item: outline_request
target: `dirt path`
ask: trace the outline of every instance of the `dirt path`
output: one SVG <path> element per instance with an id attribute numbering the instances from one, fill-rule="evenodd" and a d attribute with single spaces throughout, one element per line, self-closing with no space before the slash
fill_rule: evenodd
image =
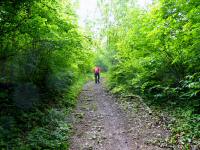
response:
<path id="1" fill-rule="evenodd" d="M 169 132 L 163 128 L 160 118 L 154 117 L 147 112 L 144 107 L 138 99 L 133 99 L 130 101 L 125 101 L 120 104 L 120 100 L 117 99 L 106 91 L 106 90 L 102 83 L 100 84 L 95 84 L 92 82 L 88 82 L 84 87 L 82 92 L 79 97 L 79 100 L 77 108 L 73 118 L 74 132 L 73 136 L 71 139 L 71 146 L 70 150 L 153 150 L 168 149 L 164 141 L 169 137 Z"/>

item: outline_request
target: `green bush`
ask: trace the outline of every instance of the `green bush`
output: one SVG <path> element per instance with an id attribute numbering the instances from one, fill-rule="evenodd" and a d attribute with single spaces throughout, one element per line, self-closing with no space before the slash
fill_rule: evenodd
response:
<path id="1" fill-rule="evenodd" d="M 70 128 L 68 124 L 67 125 L 65 121 L 66 116 L 66 112 L 57 110 L 55 109 L 50 109 L 52 110 L 48 110 L 47 114 L 41 118 L 42 122 L 42 127 L 37 127 L 37 126 L 32 129 L 27 136 L 27 141 L 26 139 L 27 147 L 29 147 L 31 149 L 65 149 L 68 147 L 69 131 Z"/>
<path id="2" fill-rule="evenodd" d="M 17 149 L 21 150 L 34 149 L 67 149 L 68 145 L 69 125 L 65 122 L 66 118 L 66 114 L 76 102 L 76 97 L 80 87 L 73 90 L 74 86 L 83 85 L 78 81 L 83 80 L 85 74 L 90 70 L 93 58 L 93 53 L 90 45 L 92 42 L 88 39 L 88 35 L 82 33 L 78 28 L 77 17 L 71 1 L 54 0 L 54 1 L 47 0 L 43 1 L 33 0 L 26 0 L 14 1 L 2 0 L 0 10 L 0 34 L 1 32 L 0 41 L 0 105 L 0 149 Z"/>
<path id="3" fill-rule="evenodd" d="M 105 18 L 109 18 L 110 14 L 113 16 L 114 20 L 103 20 L 106 25 L 103 31 L 107 39 L 105 46 L 105 60 L 109 60 L 110 68 L 109 86 L 113 92 L 120 94 L 140 94 L 148 105 L 156 110 L 164 111 L 171 116 L 176 118 L 177 122 L 172 125 L 174 133 L 173 136 L 177 133 L 182 132 L 182 138 L 189 138 L 192 142 L 199 141 L 199 132 L 197 132 L 199 125 L 199 121 L 193 122 L 195 118 L 199 118 L 200 110 L 200 77 L 199 72 L 200 72 L 199 33 L 200 28 L 199 23 L 199 16 L 197 12 L 200 10 L 200 6 L 197 1 L 163 0 L 154 1 L 150 6 L 143 8 L 138 8 L 135 4 L 128 0 L 122 3 L 116 0 L 112 4 L 113 8 L 105 7 L 108 5 L 104 2 L 100 2 L 103 8 L 103 14 Z M 190 140 L 184 140 L 185 149 L 190 144 Z M 178 109 L 182 109 L 181 113 Z M 186 116 L 182 117 L 184 113 Z"/>

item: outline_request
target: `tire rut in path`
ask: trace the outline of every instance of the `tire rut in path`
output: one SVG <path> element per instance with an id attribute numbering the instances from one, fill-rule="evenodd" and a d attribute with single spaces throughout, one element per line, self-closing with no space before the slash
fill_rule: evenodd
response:
<path id="1" fill-rule="evenodd" d="M 155 123 L 149 115 L 140 109 L 141 112 L 130 112 L 124 111 L 122 107 L 116 102 L 117 99 L 107 92 L 102 84 L 95 84 L 90 80 L 84 87 L 79 97 L 76 111 L 74 113 L 72 121 L 74 128 L 74 133 L 71 139 L 71 145 L 70 150 L 153 150 L 168 149 L 166 148 L 161 148 L 155 144 L 151 144 L 147 141 L 154 139 L 154 141 L 167 138 L 169 135 L 168 131 L 164 130 L 161 126 L 157 125 L 155 127 Z M 137 103 L 134 105 L 138 105 Z"/>

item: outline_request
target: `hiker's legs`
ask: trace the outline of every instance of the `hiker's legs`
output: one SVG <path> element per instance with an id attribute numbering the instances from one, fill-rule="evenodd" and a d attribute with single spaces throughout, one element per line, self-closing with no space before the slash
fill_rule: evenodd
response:
<path id="1" fill-rule="evenodd" d="M 95 72 L 95 83 L 97 83 L 98 82 L 97 75 Z"/>
<path id="2" fill-rule="evenodd" d="M 100 83 L 100 74 L 98 72 L 97 77 L 97 82 Z"/>

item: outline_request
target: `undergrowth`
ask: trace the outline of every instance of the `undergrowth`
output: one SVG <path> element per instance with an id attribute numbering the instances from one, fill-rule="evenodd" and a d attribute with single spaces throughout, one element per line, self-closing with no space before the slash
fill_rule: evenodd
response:
<path id="1" fill-rule="evenodd" d="M 80 77 L 71 87 L 69 91 L 64 94 L 60 100 L 57 100 L 58 103 L 52 103 L 48 105 L 40 103 L 40 106 L 35 107 L 30 110 L 19 110 L 17 107 L 8 109 L 6 114 L 1 111 L 0 124 L 0 149 L 3 150 L 9 150 L 7 149 L 13 150 L 17 149 L 18 150 L 33 150 L 31 149 L 39 150 L 44 149 L 53 150 L 57 149 L 62 150 L 66 150 L 69 146 L 68 140 L 69 140 L 71 126 L 67 123 L 68 115 L 70 114 L 70 110 L 75 106 L 77 97 L 83 85 L 88 79 L 88 77 Z"/>
<path id="2" fill-rule="evenodd" d="M 119 95 L 124 96 L 132 94 L 137 94 L 143 97 L 144 102 L 152 109 L 155 115 L 159 115 L 164 114 L 168 121 L 165 124 L 171 132 L 171 136 L 168 142 L 168 144 L 176 146 L 178 145 L 178 148 L 186 150 L 189 150 L 200 145 L 200 109 L 199 92 L 200 84 L 199 79 L 199 74 L 196 73 L 192 75 L 187 76 L 176 85 L 176 87 L 170 86 L 165 86 L 157 81 L 146 82 L 141 86 L 130 87 L 123 83 L 116 85 L 111 82 L 110 81 L 108 85 L 112 92 Z M 112 81 L 112 79 L 109 80 Z"/>

